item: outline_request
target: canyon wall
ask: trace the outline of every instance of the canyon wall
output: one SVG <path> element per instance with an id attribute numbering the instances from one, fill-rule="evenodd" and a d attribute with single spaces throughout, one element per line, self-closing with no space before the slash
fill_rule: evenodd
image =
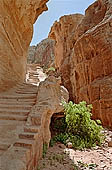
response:
<path id="1" fill-rule="evenodd" d="M 55 50 L 55 56 L 56 66 L 59 70 L 61 74 L 63 85 L 69 90 L 70 94 L 70 99 L 76 102 L 83 100 L 87 101 L 87 103 L 92 103 L 93 107 L 93 118 L 97 119 L 98 118 L 102 120 L 104 126 L 112 127 L 112 1 L 108 0 L 98 0 L 88 7 L 85 12 L 85 16 L 81 18 L 79 23 L 74 28 L 71 32 L 71 19 L 69 19 L 68 24 L 63 24 L 68 20 L 68 16 L 65 16 L 60 19 L 59 22 L 54 23 L 54 24 L 49 35 L 50 38 L 55 39 L 56 43 Z M 76 22 L 74 18 L 72 25 Z M 61 46 L 59 45 L 61 41 Z"/>
<path id="2" fill-rule="evenodd" d="M 28 52 L 28 63 L 31 64 L 39 64 L 39 65 L 47 68 L 51 66 L 52 65 L 54 65 L 54 49 L 55 41 L 48 38 L 45 39 L 40 42 L 40 43 L 35 46 L 30 46 Z"/>
<path id="3" fill-rule="evenodd" d="M 20 82 L 24 81 L 26 71 L 27 53 L 28 48 L 31 40 L 32 39 L 33 29 L 33 25 L 40 14 L 47 9 L 46 2 L 49 0 L 29 0 L 25 1 L 21 0 L 1 0 L 0 3 L 0 92 L 7 90 L 17 84 L 18 80 Z"/>
<path id="4" fill-rule="evenodd" d="M 60 71 L 61 73 L 62 81 L 64 85 L 68 89 L 71 100 L 73 95 L 72 92 L 72 86 L 70 78 L 70 71 L 71 63 L 73 62 L 72 60 L 70 64 L 70 59 L 71 51 L 73 47 L 75 42 L 74 37 L 74 33 L 77 27 L 77 26 L 80 22 L 83 17 L 83 15 L 79 14 L 75 14 L 71 15 L 67 15 L 60 18 L 59 22 L 56 21 L 53 25 L 49 34 L 49 38 L 54 39 L 56 43 L 55 44 L 55 66 L 59 73 Z M 63 71 L 62 69 L 63 67 Z"/>

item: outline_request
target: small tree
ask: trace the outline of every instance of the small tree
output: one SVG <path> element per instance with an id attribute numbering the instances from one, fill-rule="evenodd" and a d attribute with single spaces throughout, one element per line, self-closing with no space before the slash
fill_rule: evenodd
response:
<path id="1" fill-rule="evenodd" d="M 95 121 L 91 119 L 92 114 L 91 113 L 92 105 L 87 105 L 85 101 L 83 101 L 78 104 L 74 104 L 74 103 L 70 101 L 69 103 L 62 102 L 62 103 L 64 107 L 66 118 L 67 128 L 67 132 L 69 137 L 69 141 L 72 142 L 74 148 L 82 149 L 83 148 L 90 148 L 97 145 L 101 145 L 101 144 L 104 140 L 104 136 L 101 132 L 103 128 L 102 127 L 102 126 L 98 124 L 101 124 L 101 121 L 99 120 Z"/>

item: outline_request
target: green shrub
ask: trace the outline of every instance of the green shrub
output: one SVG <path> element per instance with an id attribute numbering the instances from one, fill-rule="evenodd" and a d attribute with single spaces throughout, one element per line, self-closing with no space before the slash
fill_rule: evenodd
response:
<path id="1" fill-rule="evenodd" d="M 53 145 L 57 142 L 58 142 L 62 143 L 66 145 L 66 142 L 69 136 L 66 132 L 64 133 L 60 133 L 53 137 L 50 141 L 50 146 L 53 147 Z"/>
<path id="2" fill-rule="evenodd" d="M 62 103 L 64 107 L 66 117 L 67 129 L 67 131 L 66 129 L 69 138 L 72 143 L 74 148 L 79 149 L 86 148 L 90 148 L 96 146 L 96 144 L 100 146 L 104 139 L 104 137 L 102 133 L 101 134 L 102 129 L 103 129 L 101 125 L 99 125 L 101 122 L 99 120 L 95 121 L 91 119 L 92 114 L 91 113 L 92 105 L 87 105 L 85 101 L 81 102 L 78 104 L 74 104 L 74 103 L 70 101 L 69 103 L 62 102 Z"/>
<path id="3" fill-rule="evenodd" d="M 55 73 L 55 68 L 54 67 L 50 67 L 49 69 L 48 67 L 48 71 L 54 71 Z"/>

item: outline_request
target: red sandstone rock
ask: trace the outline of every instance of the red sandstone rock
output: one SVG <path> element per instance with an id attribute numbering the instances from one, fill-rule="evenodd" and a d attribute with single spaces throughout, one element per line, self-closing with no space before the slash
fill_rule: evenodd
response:
<path id="1" fill-rule="evenodd" d="M 38 44 L 36 45 L 38 46 L 32 46 L 29 48 L 28 57 L 28 63 L 32 63 L 39 64 L 39 65 L 44 67 L 47 68 L 51 66 L 52 65 L 54 65 L 54 47 L 55 41 L 47 38 L 48 39 L 45 39 Z"/>
<path id="2" fill-rule="evenodd" d="M 62 81 L 65 87 L 69 90 L 70 94 L 70 99 L 73 99 L 76 103 L 82 100 L 86 100 L 89 103 L 93 103 L 93 118 L 98 119 L 96 118 L 102 119 L 103 125 L 107 126 L 112 127 L 112 68 L 112 1 L 106 0 L 99 0 L 95 2 L 90 6 L 89 6 L 85 13 L 85 15 L 80 22 L 76 28 L 73 23 L 72 23 L 72 27 L 73 32 L 67 30 L 71 30 L 71 24 L 71 19 L 68 20 L 68 16 L 64 16 L 63 19 L 65 22 L 67 19 L 67 25 L 65 26 L 64 22 L 60 19 L 59 23 L 55 23 L 51 30 L 49 37 L 55 39 L 57 43 L 55 49 L 56 62 L 56 66 L 59 67 L 60 73 L 61 71 Z M 61 41 L 61 50 L 59 47 Z M 70 37 L 73 37 L 71 42 Z M 73 18 L 72 22 L 75 22 Z M 57 65 L 57 60 L 59 62 Z"/>
<path id="3" fill-rule="evenodd" d="M 55 40 L 56 41 L 55 48 L 55 67 L 60 71 L 62 75 L 62 79 L 63 83 L 69 91 L 70 98 L 72 98 L 72 85 L 70 79 L 70 54 L 75 42 L 74 39 L 74 32 L 77 26 L 83 17 L 83 15 L 79 14 L 74 14 L 72 15 L 67 15 L 60 18 L 59 22 L 55 22 L 51 29 L 51 30 L 49 34 L 49 38 L 51 38 Z M 62 67 L 64 69 L 61 71 Z"/>
<path id="4" fill-rule="evenodd" d="M 22 82 L 24 81 L 26 72 L 27 52 L 30 42 L 32 38 L 33 30 L 33 25 L 38 17 L 42 12 L 47 10 L 46 2 L 49 0 L 25 0 L 27 1 L 19 0 L 1 0 L 0 3 L 0 92 L 5 91 L 17 84 L 17 83 L 21 81 Z"/>

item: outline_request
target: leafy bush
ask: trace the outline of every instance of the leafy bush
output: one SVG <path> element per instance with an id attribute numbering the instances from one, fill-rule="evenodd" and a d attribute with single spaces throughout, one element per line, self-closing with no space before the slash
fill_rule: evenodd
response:
<path id="1" fill-rule="evenodd" d="M 48 71 L 54 71 L 55 73 L 55 68 L 54 67 L 50 67 L 49 69 L 48 67 Z"/>
<path id="2" fill-rule="evenodd" d="M 66 117 L 67 129 L 67 133 L 70 140 L 70 142 L 72 142 L 74 148 L 79 149 L 86 148 L 90 148 L 96 146 L 96 144 L 100 146 L 104 139 L 104 137 L 102 133 L 101 134 L 102 129 L 103 129 L 101 125 L 98 125 L 102 123 L 101 122 L 100 120 L 95 121 L 91 119 L 92 114 L 91 113 L 92 105 L 87 105 L 85 101 L 81 102 L 78 104 L 74 104 L 74 103 L 70 101 L 69 103 L 62 102 L 62 103 L 64 107 Z"/>
<path id="3" fill-rule="evenodd" d="M 50 141 L 50 146 L 53 147 L 53 145 L 57 142 L 58 142 L 62 143 L 66 145 L 66 142 L 68 138 L 69 137 L 67 133 L 66 132 L 64 133 L 60 133 L 53 137 Z"/>

